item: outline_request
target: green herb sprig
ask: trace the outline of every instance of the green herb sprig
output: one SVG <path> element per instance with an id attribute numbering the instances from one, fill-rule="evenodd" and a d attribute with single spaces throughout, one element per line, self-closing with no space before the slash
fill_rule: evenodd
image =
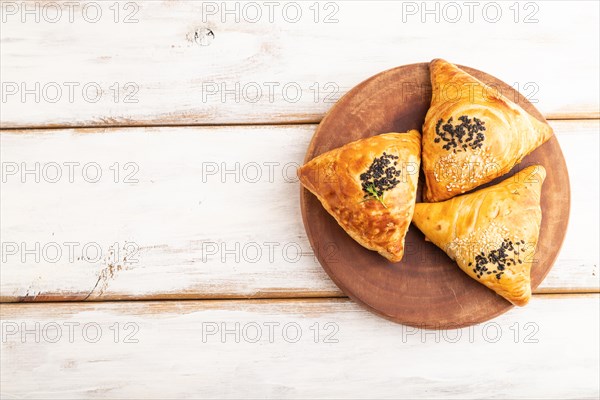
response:
<path id="1" fill-rule="evenodd" d="M 366 201 L 373 200 L 379 201 L 387 210 L 388 206 L 384 203 L 383 198 L 383 197 L 378 195 L 377 191 L 374 184 L 373 184 L 366 186 L 366 191 L 368 192 L 369 196 L 361 201 L 361 203 Z"/>

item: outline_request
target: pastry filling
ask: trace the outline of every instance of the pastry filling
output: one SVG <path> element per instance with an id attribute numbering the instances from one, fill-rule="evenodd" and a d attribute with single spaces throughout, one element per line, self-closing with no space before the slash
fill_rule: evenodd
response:
<path id="1" fill-rule="evenodd" d="M 384 152 L 382 156 L 375 158 L 365 173 L 360 174 L 361 186 L 364 193 L 363 201 L 372 200 L 378 200 L 384 207 L 388 208 L 383 201 L 383 193 L 396 187 L 400 182 L 401 169 L 398 166 L 398 156 L 391 155 Z"/>
<path id="2" fill-rule="evenodd" d="M 453 117 L 449 118 L 445 124 L 443 118 L 437 122 L 435 131 L 437 136 L 434 140 L 435 143 L 445 142 L 443 146 L 444 150 L 452 150 L 454 153 L 464 151 L 469 147 L 474 150 L 482 147 L 482 144 L 485 139 L 483 132 L 486 130 L 484 122 L 477 118 L 471 119 L 465 115 L 458 118 L 460 122 L 458 125 L 453 125 Z"/>

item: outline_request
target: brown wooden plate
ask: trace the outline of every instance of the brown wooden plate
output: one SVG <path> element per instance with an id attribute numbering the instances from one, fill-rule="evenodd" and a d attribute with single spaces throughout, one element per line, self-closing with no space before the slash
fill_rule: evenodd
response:
<path id="1" fill-rule="evenodd" d="M 312 247 L 323 268 L 342 291 L 359 304 L 380 315 L 399 323 L 425 328 L 436 329 L 459 328 L 483 322 L 504 313 L 512 307 L 511 303 L 469 277 L 440 249 L 433 244 L 425 241 L 422 233 L 412 224 L 407 234 L 405 255 L 400 263 L 391 263 L 377 253 L 364 248 L 350 238 L 310 192 L 302 188 L 301 201 L 303 221 Z M 421 130 L 431 97 L 431 89 L 428 62 L 399 67 L 382 72 L 359 84 L 339 100 L 331 109 L 316 130 L 307 152 L 305 162 L 325 152 L 356 140 L 387 132 L 403 132 L 413 129 Z M 539 163 L 546 168 L 547 177 L 543 185 L 541 203 L 543 216 L 540 236 L 531 273 L 533 290 L 537 287 L 549 272 L 558 254 L 566 232 L 570 208 L 570 187 L 566 165 L 558 140 L 554 137 L 529 155 L 508 174 L 493 181 L 488 186 L 505 179 L 526 166 Z M 463 66 L 458 66 L 482 81 L 495 88 L 543 122 L 543 116 L 527 99 L 505 83 L 483 72 Z M 421 175 L 417 199 L 419 203 L 423 177 Z"/>

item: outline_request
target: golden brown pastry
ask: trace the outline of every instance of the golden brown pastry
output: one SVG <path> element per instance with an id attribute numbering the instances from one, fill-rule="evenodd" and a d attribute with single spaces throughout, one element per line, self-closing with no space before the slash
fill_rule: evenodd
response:
<path id="1" fill-rule="evenodd" d="M 350 236 L 364 247 L 378 252 L 392 262 L 400 262 L 404 253 L 404 239 L 410 223 L 414 209 L 420 164 L 420 150 L 421 136 L 418 131 L 412 130 L 406 133 L 387 133 L 356 141 L 318 156 L 300 168 L 298 174 L 301 183 L 318 198 L 324 207 Z"/>
<path id="2" fill-rule="evenodd" d="M 547 124 L 539 121 L 495 89 L 485 84 L 452 64 L 437 58 L 430 63 L 430 70 L 432 86 L 432 101 L 426 116 L 423 128 L 423 168 L 425 173 L 426 183 L 423 193 L 424 201 L 436 202 L 448 199 L 468 191 L 508 172 L 528 154 L 549 139 L 553 134 L 552 128 Z"/>
<path id="3" fill-rule="evenodd" d="M 483 284 L 516 305 L 523 306 L 529 301 L 531 295 L 530 272 L 538 239 L 542 215 L 540 205 L 541 187 L 546 175 L 545 169 L 538 164 L 527 168 L 494 186 L 438 203 L 422 203 L 416 204 L 413 221 L 426 237 L 447 253 L 469 276 Z"/>

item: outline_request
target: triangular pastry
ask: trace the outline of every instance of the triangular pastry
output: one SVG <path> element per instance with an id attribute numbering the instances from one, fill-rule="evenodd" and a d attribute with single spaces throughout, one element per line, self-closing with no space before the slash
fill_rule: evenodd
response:
<path id="1" fill-rule="evenodd" d="M 318 156 L 300 168 L 298 174 L 301 183 L 318 198 L 324 207 L 350 236 L 364 247 L 378 252 L 392 262 L 400 262 L 404 253 L 404 239 L 412 218 L 415 202 L 420 166 L 421 136 L 418 131 L 412 130 L 406 133 L 387 133 L 356 141 Z"/>
<path id="2" fill-rule="evenodd" d="M 529 301 L 531 295 L 530 272 L 538 240 L 542 215 L 540 204 L 541 187 L 546 175 L 545 169 L 538 164 L 527 168 L 498 184 L 472 193 L 456 197 L 441 203 L 422 203 L 416 204 L 413 221 L 426 237 L 443 250 L 472 278 L 483 284 L 516 305 L 523 306 Z"/>
<path id="3" fill-rule="evenodd" d="M 477 187 L 507 173 L 527 155 L 546 141 L 553 135 L 552 128 L 547 124 L 538 120 L 502 94 L 495 88 L 489 86 L 452 64 L 437 58 L 430 63 L 430 71 L 432 86 L 432 96 L 431 105 L 426 115 L 423 131 L 423 168 L 425 173 L 426 183 L 423 193 L 424 201 L 436 202 L 448 199 Z"/>

